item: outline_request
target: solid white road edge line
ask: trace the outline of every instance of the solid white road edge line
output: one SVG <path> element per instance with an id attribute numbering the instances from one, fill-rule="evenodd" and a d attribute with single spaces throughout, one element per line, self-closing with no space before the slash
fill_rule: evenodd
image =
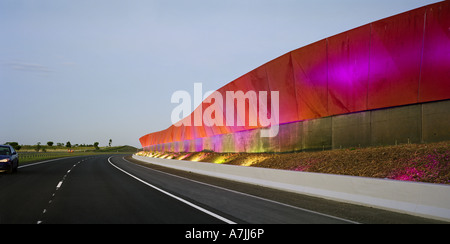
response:
<path id="1" fill-rule="evenodd" d="M 216 218 L 229 224 L 236 224 L 236 223 L 223 217 L 203 208 L 183 199 L 163 190 L 157 187 L 152 185 L 145 181 L 129 173 L 115 165 L 109 160 L 114 156 L 112 156 L 108 158 L 108 162 L 117 169 L 128 175 L 133 178 L 146 185 L 171 197 L 188 205 L 211 216 Z"/>
<path id="2" fill-rule="evenodd" d="M 135 164 L 135 165 L 143 168 L 149 170 L 157 172 L 168 175 L 189 181 L 215 188 L 231 192 L 253 198 L 269 202 L 283 206 L 300 210 L 302 211 L 311 213 L 335 219 L 350 223 L 357 224 L 361 224 L 358 222 L 354 221 L 334 216 L 322 213 L 291 205 L 287 204 L 261 197 L 233 190 L 218 186 L 190 179 L 176 175 L 150 168 L 137 164 Z M 132 163 L 123 157 L 122 159 L 130 163 Z"/>
<path id="3" fill-rule="evenodd" d="M 85 157 L 83 156 L 75 156 L 71 157 L 65 157 L 53 159 L 42 161 L 37 162 L 33 163 L 29 163 L 24 165 L 19 165 L 18 168 L 21 169 L 19 168 L 24 168 L 37 165 L 43 164 L 55 161 L 67 159 L 82 157 Z"/>
<path id="4" fill-rule="evenodd" d="M 67 157 L 63 158 L 60 158 L 54 159 L 43 161 L 38 162 L 34 163 L 31 163 L 23 165 L 19 165 L 18 167 L 19 169 L 22 168 L 33 166 L 37 165 L 51 162 L 60 160 L 69 158 L 71 157 Z"/>

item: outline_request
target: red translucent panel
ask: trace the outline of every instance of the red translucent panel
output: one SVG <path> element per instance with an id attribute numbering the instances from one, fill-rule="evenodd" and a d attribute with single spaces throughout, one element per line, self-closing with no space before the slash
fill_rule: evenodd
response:
<path id="1" fill-rule="evenodd" d="M 271 91 L 279 91 L 279 123 L 286 123 L 360 111 L 411 104 L 415 103 L 450 99 L 450 1 L 444 1 L 374 22 L 328 38 L 290 52 L 263 65 L 218 89 L 223 99 L 223 106 L 214 110 L 223 116 L 223 125 L 195 126 L 195 114 L 204 114 L 210 104 L 205 102 L 190 115 L 181 121 L 181 126 L 172 126 L 165 130 L 149 134 L 139 139 L 143 147 L 179 141 L 184 141 L 253 129 L 262 127 L 259 118 L 255 118 L 259 111 L 259 102 L 247 98 L 244 104 L 245 110 L 239 110 L 235 100 L 232 115 L 233 119 L 227 118 L 226 101 L 228 92 L 248 94 L 253 91 L 258 96 L 260 91 L 266 91 L 269 116 L 276 111 L 271 111 Z M 188 144 L 184 143 L 184 150 L 189 150 Z M 256 125 L 249 123 L 256 120 Z"/>

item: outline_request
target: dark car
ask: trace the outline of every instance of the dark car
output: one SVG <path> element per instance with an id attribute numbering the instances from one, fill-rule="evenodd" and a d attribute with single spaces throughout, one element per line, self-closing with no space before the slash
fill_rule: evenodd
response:
<path id="1" fill-rule="evenodd" d="M 11 173 L 16 172 L 18 167 L 19 161 L 17 152 L 16 152 L 12 146 L 8 145 L 0 145 L 0 172 L 4 172 Z"/>

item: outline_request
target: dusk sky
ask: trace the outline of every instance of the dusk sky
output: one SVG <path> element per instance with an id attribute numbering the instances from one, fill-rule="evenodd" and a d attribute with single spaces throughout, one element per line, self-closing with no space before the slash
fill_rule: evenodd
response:
<path id="1" fill-rule="evenodd" d="M 439 1 L 423 0 L 316 0 L 312 1 L 294 0 L 192 0 L 188 1 L 168 0 L 129 0 L 125 1 L 103 0 L 0 0 L 0 124 L 0 144 L 9 141 L 16 141 L 24 145 L 44 144 L 48 141 L 77 144 L 92 144 L 97 141 L 104 147 L 111 138 L 114 145 L 129 145 L 140 147 L 139 136 L 168 128 L 171 124 L 171 112 L 178 105 L 171 103 L 171 95 L 179 89 L 193 94 L 194 83 L 202 83 L 204 92 L 217 89 L 267 62 L 293 50 L 347 30 L 390 16 Z"/>

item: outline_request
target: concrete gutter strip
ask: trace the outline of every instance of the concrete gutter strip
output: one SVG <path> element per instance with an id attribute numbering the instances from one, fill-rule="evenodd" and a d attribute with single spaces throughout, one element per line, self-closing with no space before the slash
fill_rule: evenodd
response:
<path id="1" fill-rule="evenodd" d="M 390 210 L 439 220 L 450 221 L 450 186 L 446 185 L 400 181 L 361 177 L 315 173 L 282 170 L 263 168 L 238 166 L 176 160 L 152 158 L 133 155 L 133 158 L 144 162 L 196 173 L 247 183 L 303 194 L 334 200 Z"/>

